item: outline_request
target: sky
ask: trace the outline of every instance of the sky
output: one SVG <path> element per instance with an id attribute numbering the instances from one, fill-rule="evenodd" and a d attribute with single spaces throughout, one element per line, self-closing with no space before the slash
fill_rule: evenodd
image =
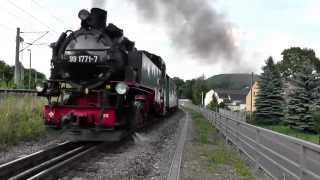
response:
<path id="1" fill-rule="evenodd" d="M 108 23 L 112 22 L 124 30 L 124 34 L 136 43 L 138 49 L 144 49 L 159 55 L 165 60 L 169 75 L 187 79 L 195 78 L 204 74 L 207 77 L 223 73 L 260 73 L 266 59 L 272 55 L 276 61 L 281 60 L 281 53 L 283 49 L 295 46 L 315 49 L 316 54 L 320 54 L 320 13 L 318 9 L 320 2 L 316 0 L 227 0 L 209 0 L 212 9 L 220 14 L 224 20 L 230 24 L 232 36 L 235 44 L 240 53 L 235 62 L 228 59 L 218 60 L 214 58 L 207 60 L 211 63 L 205 63 L 198 57 L 192 56 L 189 52 L 175 48 L 175 43 L 169 37 L 166 23 L 159 21 L 147 21 L 138 13 L 139 9 L 128 1 L 108 0 L 104 7 L 108 12 Z M 32 67 L 46 74 L 49 78 L 50 72 L 51 51 L 49 44 L 57 40 L 60 33 L 68 29 L 76 30 L 81 25 L 77 16 L 79 9 L 89 9 L 93 6 L 91 0 L 0 0 L 0 59 L 11 65 L 14 65 L 15 43 L 15 35 L 16 27 L 20 27 L 25 42 L 23 46 L 27 47 L 26 43 L 31 42 L 47 31 L 50 32 L 39 40 L 38 44 L 30 47 L 32 54 Z M 25 50 L 21 54 L 21 61 L 25 67 L 29 67 L 29 51 Z M 36 33 L 25 33 L 27 32 L 38 32 Z"/>

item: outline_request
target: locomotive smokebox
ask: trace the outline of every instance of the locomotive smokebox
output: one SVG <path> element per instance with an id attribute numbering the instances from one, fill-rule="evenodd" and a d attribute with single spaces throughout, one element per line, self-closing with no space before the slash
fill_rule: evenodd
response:
<path id="1" fill-rule="evenodd" d="M 91 9 L 90 18 L 90 25 L 94 28 L 98 29 L 102 29 L 106 27 L 107 16 L 107 12 L 105 10 L 98 8 L 93 8 Z"/>

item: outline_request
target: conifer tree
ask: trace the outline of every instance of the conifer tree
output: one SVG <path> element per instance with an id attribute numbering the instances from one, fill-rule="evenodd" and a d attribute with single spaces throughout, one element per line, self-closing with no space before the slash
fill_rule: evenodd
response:
<path id="1" fill-rule="evenodd" d="M 272 57 L 269 57 L 266 62 L 266 64 L 263 68 L 263 72 L 260 77 L 260 80 L 258 81 L 259 89 L 256 100 L 255 104 L 256 108 L 255 117 L 255 121 L 259 124 L 276 124 L 283 120 L 284 114 L 283 106 L 284 102 L 282 95 L 283 91 L 283 86 L 280 74 L 273 61 Z"/>
<path id="2" fill-rule="evenodd" d="M 315 124 L 312 118 L 312 114 L 314 110 L 318 109 L 317 106 L 319 106 L 319 97 L 318 88 L 320 83 L 316 73 L 311 65 L 305 63 L 301 69 L 293 76 L 291 83 L 294 87 L 293 92 L 289 96 L 288 110 L 287 121 L 289 123 L 290 127 L 301 130 L 314 130 Z"/>

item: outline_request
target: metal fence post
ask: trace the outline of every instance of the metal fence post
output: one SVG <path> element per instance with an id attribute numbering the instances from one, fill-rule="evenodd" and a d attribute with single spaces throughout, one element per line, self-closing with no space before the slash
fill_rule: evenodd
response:
<path id="1" fill-rule="evenodd" d="M 229 141 L 228 138 L 228 118 L 225 118 L 224 125 L 225 123 L 225 137 L 226 143 L 227 145 Z"/>
<path id="2" fill-rule="evenodd" d="M 300 155 L 299 159 L 300 169 L 299 167 L 300 171 L 300 180 L 304 180 L 304 174 L 306 165 L 305 164 L 305 148 L 303 144 L 301 144 L 300 146 L 300 150 L 299 157 Z"/>
<path id="3" fill-rule="evenodd" d="M 260 143 L 260 130 L 258 129 L 256 129 L 256 135 L 255 139 L 256 143 L 256 147 L 254 148 L 256 148 L 255 165 L 256 170 L 259 170 L 260 166 L 260 155 L 259 151 L 260 153 L 260 147 L 259 149 Z"/>
<path id="4" fill-rule="evenodd" d="M 235 131 L 236 136 L 236 140 L 235 145 L 236 143 L 236 149 L 237 147 L 238 151 L 241 151 L 241 146 L 240 148 L 241 143 L 240 138 L 240 132 L 239 134 L 240 128 L 240 123 L 238 122 L 236 122 L 236 131 L 235 129 L 236 133 Z"/>

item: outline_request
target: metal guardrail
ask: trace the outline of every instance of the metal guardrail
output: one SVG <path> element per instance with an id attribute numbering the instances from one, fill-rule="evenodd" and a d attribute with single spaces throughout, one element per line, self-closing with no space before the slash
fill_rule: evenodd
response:
<path id="1" fill-rule="evenodd" d="M 223 115 L 228 117 L 228 118 L 240 120 L 245 122 L 246 120 L 246 112 L 242 112 L 232 111 L 224 109 L 219 108 L 219 113 Z"/>
<path id="2" fill-rule="evenodd" d="M 246 123 L 240 120 L 232 119 L 207 109 L 200 109 L 199 107 L 192 105 L 187 105 L 197 111 L 202 113 L 210 122 L 213 125 L 223 134 L 227 142 L 232 142 L 240 151 L 244 153 L 254 162 L 257 169 L 260 168 L 264 170 L 271 178 L 279 180 L 320 180 L 320 146 L 309 142 L 288 136 L 252 125 Z"/>
<path id="3" fill-rule="evenodd" d="M 36 94 L 37 92 L 36 90 L 24 89 L 0 89 L 0 93 L 2 94 L 9 93 L 24 94 Z"/>

